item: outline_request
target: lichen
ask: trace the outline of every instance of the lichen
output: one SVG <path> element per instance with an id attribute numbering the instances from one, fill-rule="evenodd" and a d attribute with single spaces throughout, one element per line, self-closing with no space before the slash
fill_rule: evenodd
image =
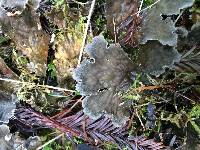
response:
<path id="1" fill-rule="evenodd" d="M 12 0 L 12 2 L 9 0 L 1 0 L 0 3 L 0 7 L 4 8 L 4 10 L 5 8 L 8 14 L 10 13 L 10 15 L 18 15 L 22 13 L 23 11 L 27 6 L 27 5 L 31 5 L 32 6 L 34 10 L 38 10 L 37 9 L 39 6 L 39 4 L 41 0 L 14 0 L 14 1 Z"/>
<path id="2" fill-rule="evenodd" d="M 143 33 L 141 37 L 141 43 L 143 44 L 150 40 L 157 40 L 163 44 L 163 45 L 167 45 L 174 46 L 177 44 L 177 39 L 178 37 L 176 33 L 175 34 L 176 29 L 173 22 L 170 18 L 168 18 L 164 20 L 162 20 L 161 16 L 153 11 L 149 11 L 147 15 L 145 16 L 142 24 L 141 31 Z"/>
<path id="3" fill-rule="evenodd" d="M 172 0 L 161 0 L 155 7 L 155 8 L 157 11 L 158 12 L 161 14 L 166 15 L 171 15 L 175 14 L 175 15 L 179 14 L 181 9 L 187 8 L 192 6 L 195 0 L 174 0 L 176 1 Z"/>
<path id="4" fill-rule="evenodd" d="M 144 13 L 143 14 L 143 21 L 141 27 L 141 32 L 144 34 L 142 34 L 140 42 L 143 44 L 147 42 L 149 40 L 157 40 L 164 45 L 175 46 L 177 45 L 177 39 L 178 37 L 176 33 L 175 23 L 172 21 L 170 17 L 168 17 L 165 19 L 162 18 L 162 15 L 166 15 L 168 16 L 176 14 L 174 15 L 176 15 L 180 13 L 180 10 L 191 6 L 194 2 L 194 0 L 175 0 L 177 1 L 171 0 L 164 0 L 160 1 L 151 8 L 150 8 Z"/>
<path id="5" fill-rule="evenodd" d="M 179 62 L 181 56 L 175 48 L 171 46 L 163 45 L 160 42 L 156 41 L 148 41 L 148 42 L 140 47 L 140 52 L 138 58 L 138 67 L 140 71 L 145 73 L 150 74 L 157 76 L 165 72 L 165 68 L 169 68 L 172 69 L 174 65 L 175 62 Z"/>
<path id="6" fill-rule="evenodd" d="M 16 13 L 18 10 L 18 13 L 20 13 L 25 9 L 26 5 L 28 2 L 28 0 L 17 0 L 10 2 L 10 0 L 1 0 L 0 3 L 0 7 L 5 8 L 3 9 L 7 9 L 8 12 Z"/>
<path id="7" fill-rule="evenodd" d="M 0 109 L 1 107 L 0 112 L 0 123 L 8 123 L 10 118 L 14 115 L 14 110 L 16 106 L 16 97 L 13 95 L 11 95 L 5 92 L 1 91 L 0 92 Z"/>
<path id="8" fill-rule="evenodd" d="M 84 60 L 79 67 L 75 69 L 73 76 L 76 81 L 78 82 L 76 86 L 76 90 L 80 91 L 82 95 L 86 96 L 83 101 L 84 112 L 91 117 L 96 119 L 102 115 L 100 114 L 107 113 L 114 121 L 115 119 L 116 124 L 123 124 L 127 118 L 122 109 L 123 108 L 119 106 L 121 102 L 120 96 L 117 96 L 119 92 L 128 87 L 131 82 L 131 72 L 133 69 L 133 65 L 131 61 L 123 50 L 118 45 L 112 44 L 108 47 L 107 46 L 108 44 L 102 36 L 98 36 L 93 39 L 92 43 L 86 46 L 85 50 L 89 56 L 89 59 Z"/>

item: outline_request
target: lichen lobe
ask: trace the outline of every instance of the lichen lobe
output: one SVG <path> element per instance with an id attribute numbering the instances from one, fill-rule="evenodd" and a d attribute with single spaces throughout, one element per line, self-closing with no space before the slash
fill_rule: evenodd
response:
<path id="1" fill-rule="evenodd" d="M 75 69 L 73 76 L 74 79 L 78 82 L 76 86 L 76 90 L 80 91 L 82 95 L 86 96 L 83 101 L 84 112 L 91 117 L 96 119 L 104 113 L 108 114 L 118 125 L 124 123 L 127 117 L 125 117 L 125 112 L 121 106 L 120 107 L 121 100 L 118 95 L 121 91 L 129 86 L 131 82 L 131 72 L 133 69 L 133 65 L 131 61 L 123 50 L 118 45 L 112 44 L 108 47 L 107 41 L 101 36 L 98 36 L 93 39 L 92 43 L 86 46 L 85 50 L 89 56 L 89 59 L 84 60 L 79 67 Z"/>

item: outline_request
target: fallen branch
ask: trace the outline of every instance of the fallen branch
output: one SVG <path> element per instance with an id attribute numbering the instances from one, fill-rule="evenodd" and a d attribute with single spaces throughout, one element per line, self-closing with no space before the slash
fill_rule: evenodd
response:
<path id="1" fill-rule="evenodd" d="M 56 90 L 60 91 L 73 92 L 71 93 L 76 92 L 75 90 L 71 90 L 63 88 L 57 87 L 46 85 L 42 85 L 34 83 L 29 82 L 25 82 L 17 80 L 10 79 L 4 78 L 0 78 L 1 81 L 10 82 L 18 84 L 24 84 L 31 85 L 37 87 L 47 88 Z"/>
<path id="2" fill-rule="evenodd" d="M 170 85 L 154 85 L 150 86 L 142 86 L 134 89 L 131 91 L 140 92 L 141 92 L 145 90 L 153 90 L 163 88 L 169 88 L 173 86 Z"/>
<path id="3" fill-rule="evenodd" d="M 72 105 L 70 109 L 67 109 L 63 111 L 52 117 L 50 118 L 53 119 L 58 118 L 56 119 L 62 118 L 67 114 L 72 111 L 72 109 L 76 106 L 77 106 L 78 103 L 82 102 L 83 98 L 82 96 L 81 98 L 76 101 L 73 106 Z"/>

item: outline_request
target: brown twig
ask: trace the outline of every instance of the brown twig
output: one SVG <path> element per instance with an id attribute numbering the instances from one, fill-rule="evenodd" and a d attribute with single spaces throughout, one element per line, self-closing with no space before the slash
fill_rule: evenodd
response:
<path id="1" fill-rule="evenodd" d="M 142 86 L 134 89 L 131 91 L 141 92 L 147 90 L 151 90 L 163 88 L 170 88 L 173 86 L 169 85 L 153 85 L 151 86 Z"/>
<path id="2" fill-rule="evenodd" d="M 133 112 L 131 117 L 128 123 L 127 128 L 128 129 L 130 129 L 131 125 L 132 125 L 134 116 L 135 116 L 135 112 Z"/>
<path id="3" fill-rule="evenodd" d="M 82 125 L 84 136 L 84 138 L 88 140 L 87 132 L 86 132 L 87 118 L 88 117 L 84 116 L 84 120 L 82 121 Z"/>
<path id="4" fill-rule="evenodd" d="M 75 102 L 73 106 L 72 105 L 70 109 L 66 109 L 58 114 L 56 114 L 56 115 L 51 117 L 51 119 L 57 118 L 58 119 L 63 117 L 67 114 L 72 111 L 73 108 L 77 106 L 78 103 L 82 102 L 83 98 L 83 96 Z"/>

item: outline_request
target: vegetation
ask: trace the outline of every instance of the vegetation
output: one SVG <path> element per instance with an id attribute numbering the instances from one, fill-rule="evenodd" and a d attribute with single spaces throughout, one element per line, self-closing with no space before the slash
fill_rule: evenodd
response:
<path id="1" fill-rule="evenodd" d="M 155 0 L 132 0 L 128 1 L 122 0 L 43 0 L 34 0 L 10 2 L 6 0 L 0 3 L 0 108 L 0 144 L 2 149 L 20 149 L 67 150 L 84 148 L 89 149 L 120 149 L 124 150 L 133 149 L 155 150 L 164 149 L 185 149 L 198 150 L 200 143 L 200 9 L 200 0 L 163 0 L 159 1 Z M 13 137 L 7 140 L 8 136 Z"/>

